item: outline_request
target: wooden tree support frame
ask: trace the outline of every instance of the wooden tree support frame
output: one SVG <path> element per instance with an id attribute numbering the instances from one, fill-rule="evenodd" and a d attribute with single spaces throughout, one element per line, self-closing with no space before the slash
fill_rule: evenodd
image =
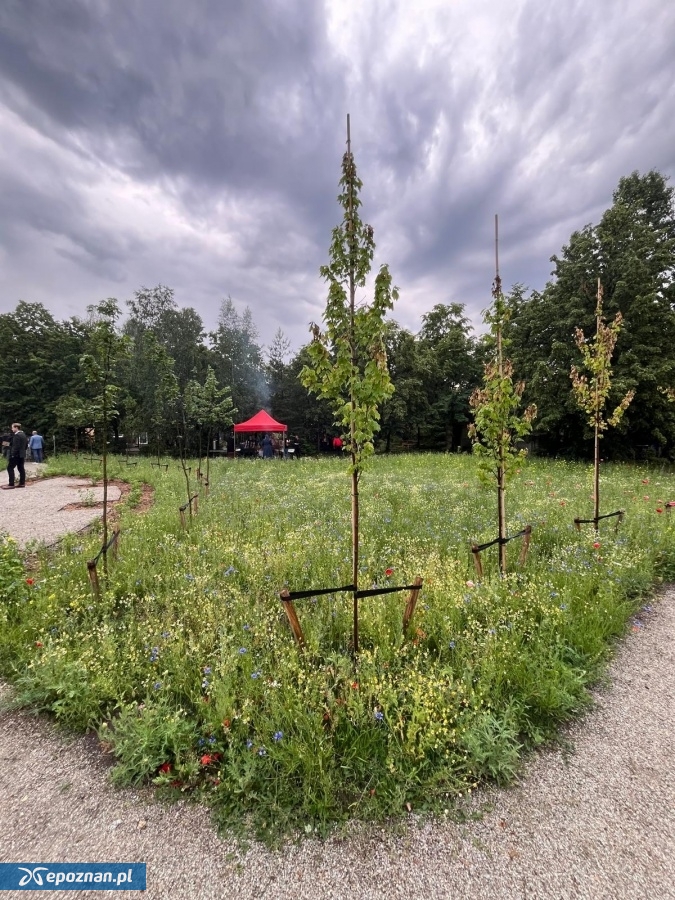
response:
<path id="1" fill-rule="evenodd" d="M 304 649 L 306 645 L 304 637 L 293 602 L 294 600 L 331 594 L 349 592 L 357 599 L 408 590 L 409 592 L 403 616 L 403 634 L 405 638 L 409 628 L 423 584 L 422 576 L 417 576 L 411 585 L 379 587 L 361 590 L 355 590 L 355 585 L 349 585 L 333 588 L 300 591 L 291 593 L 285 588 L 279 595 L 298 646 Z"/>
<path id="2" fill-rule="evenodd" d="M 126 455 L 126 465 L 129 466 L 134 466 L 138 465 L 138 459 L 130 460 L 128 452 Z"/>
<path id="3" fill-rule="evenodd" d="M 523 541 L 519 558 L 518 563 L 521 567 L 525 564 L 529 550 L 532 530 L 532 525 L 527 525 L 523 530 L 515 534 L 502 539 L 498 538 L 480 545 L 472 544 L 471 550 L 478 579 L 482 580 L 484 575 L 481 556 L 482 551 L 492 546 L 499 544 L 505 544 L 515 539 L 522 537 Z"/>
<path id="4" fill-rule="evenodd" d="M 619 510 L 608 514 L 600 515 L 596 518 L 588 519 L 574 518 L 574 524 L 577 531 L 581 531 L 581 524 L 593 524 L 596 531 L 598 530 L 598 524 L 600 520 L 614 517 L 618 517 L 616 522 L 615 531 L 618 531 L 618 527 L 622 522 L 625 514 L 625 510 Z"/>
<path id="5" fill-rule="evenodd" d="M 197 515 L 199 498 L 197 492 L 191 496 L 189 500 L 179 508 L 180 517 L 183 528 L 187 528 L 187 523 L 185 513 L 190 507 L 191 515 Z"/>
<path id="6" fill-rule="evenodd" d="M 96 457 L 92 456 L 86 457 L 82 457 L 84 461 L 89 462 L 95 462 L 102 463 L 102 457 Z"/>
<path id="7" fill-rule="evenodd" d="M 168 472 L 169 466 L 168 462 L 167 464 L 152 462 L 150 463 L 151 467 L 156 467 L 159 469 L 164 469 L 165 472 Z"/>
<path id="8" fill-rule="evenodd" d="M 117 561 L 118 555 L 120 532 L 120 528 L 115 528 L 108 542 L 99 551 L 96 557 L 87 561 L 87 569 L 92 591 L 96 599 L 100 599 L 101 593 L 97 569 L 97 565 L 102 555 L 107 554 L 107 551 L 112 548 L 113 558 Z"/>
<path id="9" fill-rule="evenodd" d="M 284 589 L 280 594 L 284 611 L 287 617 L 297 644 L 300 648 L 304 650 L 306 646 L 304 637 L 290 593 L 288 589 Z"/>
<path id="10" fill-rule="evenodd" d="M 403 617 L 403 632 L 404 636 L 407 634 L 411 620 L 414 614 L 419 594 L 423 584 L 423 580 L 419 575 L 414 579 L 413 586 L 407 600 Z"/>

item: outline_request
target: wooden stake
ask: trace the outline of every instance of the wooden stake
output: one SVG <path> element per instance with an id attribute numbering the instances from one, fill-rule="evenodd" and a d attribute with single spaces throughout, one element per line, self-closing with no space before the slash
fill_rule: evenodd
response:
<path id="1" fill-rule="evenodd" d="M 186 528 L 186 524 L 185 511 L 183 508 L 179 508 L 179 512 L 181 521 L 181 523 L 184 530 Z"/>
<path id="2" fill-rule="evenodd" d="M 483 571 L 480 553 L 478 546 L 475 544 L 470 548 L 474 558 L 474 562 L 478 579 L 481 580 L 483 579 Z"/>
<path id="3" fill-rule="evenodd" d="M 97 564 L 96 560 L 88 560 L 87 565 L 88 573 L 93 593 L 96 599 L 100 599 L 100 586 L 97 571 Z"/>
<path id="4" fill-rule="evenodd" d="M 114 535 L 113 541 L 112 543 L 113 557 L 116 561 L 118 558 L 119 541 L 120 533 L 120 528 L 116 528 L 113 533 Z"/>
<path id="5" fill-rule="evenodd" d="M 527 525 L 525 529 L 524 528 L 525 533 L 523 539 L 519 561 L 519 565 L 522 566 L 525 564 L 529 549 L 530 542 L 532 529 L 532 525 Z"/>
<path id="6" fill-rule="evenodd" d="M 280 595 L 285 613 L 288 619 L 296 641 L 299 646 L 304 649 L 305 645 L 304 636 L 293 604 L 290 598 L 290 592 L 285 588 Z"/>
<path id="7" fill-rule="evenodd" d="M 423 579 L 418 575 L 414 580 L 413 584 L 415 585 L 408 596 L 403 618 L 403 634 L 406 634 L 411 620 L 413 616 L 420 591 L 423 584 Z"/>
<path id="8" fill-rule="evenodd" d="M 574 524 L 577 531 L 581 532 L 581 524 L 579 518 L 575 518 L 574 520 Z"/>

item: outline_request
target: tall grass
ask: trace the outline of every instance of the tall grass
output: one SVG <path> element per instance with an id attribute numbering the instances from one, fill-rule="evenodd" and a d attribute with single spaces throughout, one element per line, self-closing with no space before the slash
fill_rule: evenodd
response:
<path id="1" fill-rule="evenodd" d="M 626 519 L 615 533 L 613 520 L 577 533 L 571 521 L 591 510 L 592 470 L 587 465 L 533 461 L 509 490 L 510 532 L 534 525 L 530 556 L 522 571 L 517 567 L 518 548 L 509 545 L 509 575 L 499 578 L 496 557 L 487 552 L 485 581 L 476 583 L 468 545 L 496 536 L 494 493 L 480 486 L 471 457 L 419 455 L 376 458 L 362 486 L 361 582 L 365 585 L 409 584 L 417 573 L 425 578 L 409 641 L 401 633 L 405 594 L 390 594 L 361 601 L 361 651 L 356 662 L 350 656 L 351 611 L 347 594 L 298 600 L 297 609 L 308 645 L 304 654 L 295 646 L 277 594 L 286 585 L 296 591 L 350 583 L 350 496 L 345 466 L 336 460 L 214 462 L 210 493 L 186 532 L 177 515 L 185 490 L 177 463 L 165 474 L 143 463 L 111 473 L 134 481 L 155 485 L 155 505 L 144 514 L 122 509 L 121 558 L 112 567 L 101 601 L 93 600 L 84 563 L 100 545 L 100 534 L 69 535 L 56 552 L 39 552 L 37 570 L 26 571 L 12 541 L 0 541 L 0 673 L 15 684 L 22 701 L 53 713 L 60 722 L 77 729 L 96 728 L 118 756 L 114 777 L 120 784 L 150 780 L 170 794 L 207 797 L 222 825 L 250 827 L 267 838 L 292 828 L 322 830 L 347 817 L 375 818 L 442 806 L 486 778 L 505 784 L 516 771 L 523 749 L 542 742 L 587 703 L 587 687 L 598 675 L 612 645 L 655 582 L 675 576 L 674 524 L 664 504 L 675 495 L 674 477 L 630 466 L 607 466 L 601 477 L 605 511 L 626 508 Z M 49 469 L 97 475 L 84 461 L 54 461 Z"/>

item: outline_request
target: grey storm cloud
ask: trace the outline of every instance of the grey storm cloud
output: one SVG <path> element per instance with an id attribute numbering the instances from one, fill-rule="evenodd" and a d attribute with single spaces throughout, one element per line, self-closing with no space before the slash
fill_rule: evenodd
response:
<path id="1" fill-rule="evenodd" d="M 105 295 L 126 299 L 139 285 L 170 284 L 181 304 L 194 306 L 211 329 L 225 295 L 250 308 L 265 342 L 281 326 L 296 347 L 307 338 L 307 323 L 320 318 L 325 294 L 318 272 L 341 212 L 335 202 L 347 112 L 351 113 L 355 157 L 363 182 L 363 217 L 375 227 L 378 261 L 387 260 L 402 296 L 393 316 L 413 330 L 435 302 L 463 302 L 475 323 L 488 300 L 493 273 L 493 216 L 499 211 L 503 280 L 541 288 L 550 274 L 550 258 L 575 229 L 600 218 L 620 177 L 636 169 L 675 174 L 675 62 L 675 6 L 654 0 L 555 3 L 551 0 L 422 0 L 414 5 L 400 0 L 255 0 L 5 0 L 0 6 L 0 255 L 0 310 L 9 311 L 19 299 L 42 301 L 56 314 L 73 315 Z"/>

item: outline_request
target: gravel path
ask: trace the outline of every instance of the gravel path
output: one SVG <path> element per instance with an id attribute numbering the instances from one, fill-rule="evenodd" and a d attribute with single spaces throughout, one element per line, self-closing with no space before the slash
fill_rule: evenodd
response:
<path id="1" fill-rule="evenodd" d="M 675 710 L 675 587 L 670 586 L 636 624 L 619 650 L 610 672 L 610 686 L 596 693 L 597 707 L 567 733 L 569 748 L 538 754 L 529 761 L 517 785 L 506 791 L 482 791 L 467 802 L 465 822 L 427 822 L 389 829 L 353 827 L 348 836 L 323 842 L 308 841 L 275 854 L 256 844 L 243 852 L 232 841 L 219 839 L 211 827 L 207 810 L 183 804 L 170 807 L 153 802 L 148 791 L 115 791 L 108 785 L 102 757 L 85 738 L 67 741 L 52 725 L 27 713 L 0 713 L 0 861 L 145 861 L 148 865 L 148 895 L 154 898 L 344 898 L 412 898 L 416 900 L 462 898 L 606 898 L 610 900 L 675 898 L 675 775 L 673 741 Z"/>
<path id="2" fill-rule="evenodd" d="M 50 544 L 58 540 L 64 532 L 76 532 L 86 527 L 102 515 L 103 486 L 94 486 L 88 478 L 60 477 L 34 479 L 39 467 L 36 463 L 26 463 L 27 480 L 25 489 L 0 490 L 0 529 L 6 531 L 23 547 L 32 541 Z M 114 502 L 120 499 L 121 493 L 119 486 L 108 484 L 108 501 Z M 7 484 L 6 473 L 0 480 L 3 484 Z M 72 506 L 78 504 L 86 504 L 78 509 Z"/>

